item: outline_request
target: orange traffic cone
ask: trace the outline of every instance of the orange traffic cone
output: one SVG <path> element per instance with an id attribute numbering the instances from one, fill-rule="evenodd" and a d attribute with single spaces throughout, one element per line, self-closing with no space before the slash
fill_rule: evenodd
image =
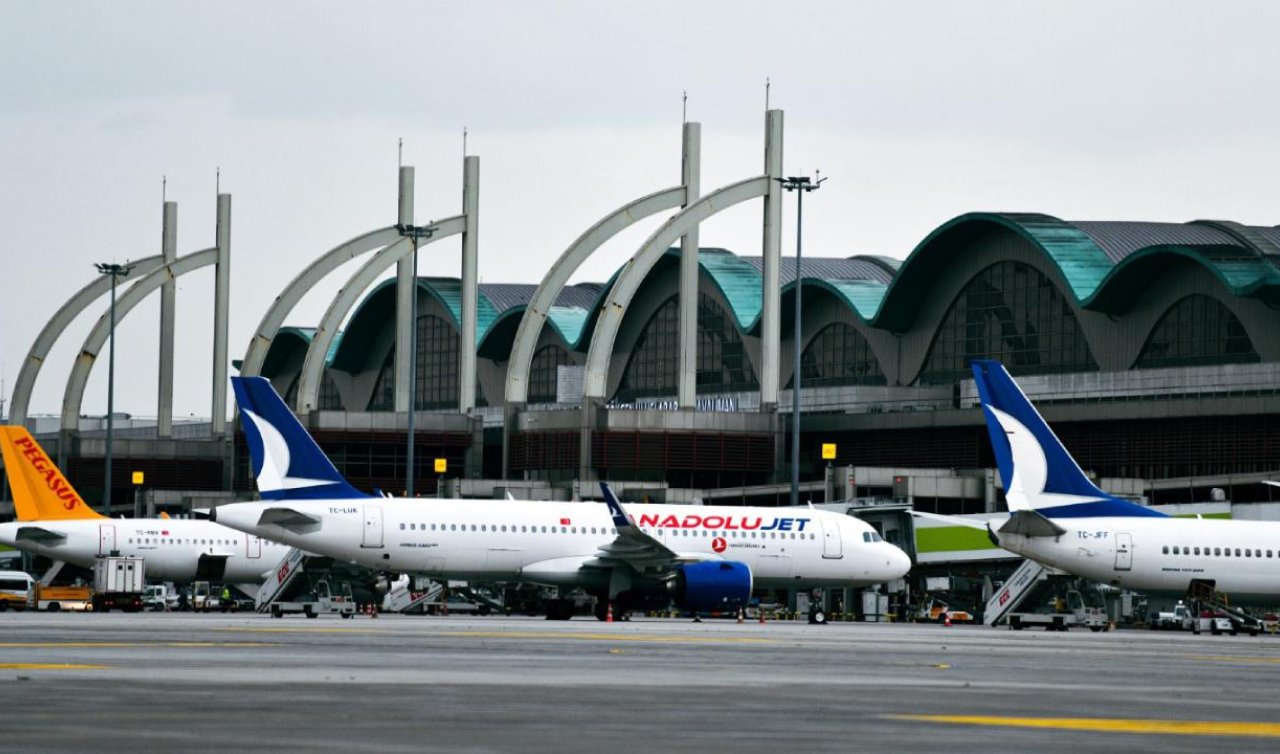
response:
<path id="1" fill-rule="evenodd" d="M 607 604 L 607 609 L 605 622 L 610 623 L 614 622 L 612 603 L 611 602 Z"/>
<path id="2" fill-rule="evenodd" d="M 944 621 L 943 623 L 944 627 L 951 627 L 952 624 L 949 612 L 944 614 Z"/>
<path id="3" fill-rule="evenodd" d="M 758 608 L 758 620 L 761 625 L 766 624 L 766 617 L 765 612 L 763 608 Z"/>
<path id="4" fill-rule="evenodd" d="M 737 616 L 737 623 L 741 625 L 744 621 L 744 608 L 740 607 Z"/>

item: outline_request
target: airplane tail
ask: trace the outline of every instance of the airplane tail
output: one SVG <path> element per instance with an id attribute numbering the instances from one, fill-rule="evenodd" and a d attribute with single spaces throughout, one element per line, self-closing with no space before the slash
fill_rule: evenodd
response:
<path id="1" fill-rule="evenodd" d="M 0 445 L 18 520 L 22 521 L 103 518 L 103 516 L 88 506 L 30 433 L 21 425 L 0 426 Z"/>
<path id="2" fill-rule="evenodd" d="M 1003 482 L 1010 511 L 1035 510 L 1048 517 L 1160 516 L 1164 514 L 1105 493 L 1089 480 L 1003 366 L 998 361 L 974 360 L 971 365 L 988 430 Z"/>
<path id="3" fill-rule="evenodd" d="M 261 497 L 268 500 L 339 499 L 368 497 L 352 487 L 333 465 L 265 378 L 259 377 L 232 377 L 233 388 L 241 411 L 242 424 L 250 451 L 252 467 Z"/>

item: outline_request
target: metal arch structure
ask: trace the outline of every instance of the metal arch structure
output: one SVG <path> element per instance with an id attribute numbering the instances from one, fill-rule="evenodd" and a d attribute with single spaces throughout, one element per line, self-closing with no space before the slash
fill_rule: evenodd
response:
<path id="1" fill-rule="evenodd" d="M 110 333 L 111 325 L 109 314 L 103 314 L 88 334 L 68 378 L 62 406 L 61 431 L 72 432 L 77 429 L 86 383 L 100 351 Z M 220 250 L 215 246 L 182 257 L 151 272 L 129 288 L 116 302 L 116 324 L 126 317 L 131 310 L 150 293 L 171 280 L 198 269 L 217 264 Z"/>
<path id="2" fill-rule="evenodd" d="M 294 410 L 301 413 L 313 410 L 318 407 L 318 399 L 327 355 L 341 323 L 366 290 L 388 268 L 411 255 L 413 242 L 407 238 L 401 238 L 377 252 L 356 271 L 331 302 L 314 333 L 303 362 Z M 420 242 L 419 249 L 430 243 L 463 233 L 466 228 L 466 215 L 458 215 L 431 224 L 436 228 L 432 236 Z"/>
<path id="3" fill-rule="evenodd" d="M 635 294 L 649 272 L 668 247 L 688 231 L 710 217 L 725 209 L 748 200 L 768 196 L 772 177 L 766 175 L 751 178 L 721 188 L 708 194 L 675 215 L 649 237 L 618 276 L 603 306 L 589 347 L 584 376 L 584 401 L 606 399 L 608 372 L 612 351 L 623 317 Z"/>
<path id="4" fill-rule="evenodd" d="M 626 204 L 603 218 L 575 240 L 553 265 L 534 293 L 524 313 L 517 329 L 508 363 L 505 391 L 505 399 L 508 404 L 523 404 L 527 402 L 529 372 L 535 349 L 551 308 L 572 275 L 600 246 L 634 223 L 660 212 L 678 207 L 685 202 L 686 191 L 684 186 L 676 186 L 655 192 Z"/>
<path id="5" fill-rule="evenodd" d="M 285 319 L 305 294 L 331 272 L 352 259 L 375 249 L 380 249 L 396 242 L 401 236 L 393 225 L 374 230 L 349 240 L 330 250 L 311 263 L 290 282 L 270 306 L 260 322 L 248 347 L 240 372 L 244 376 L 255 376 L 259 375 L 271 343 Z"/>
<path id="6" fill-rule="evenodd" d="M 109 277 L 99 276 L 78 291 L 62 305 L 39 333 L 28 352 L 19 372 L 11 401 L 9 420 L 12 424 L 24 424 L 28 415 L 30 400 L 34 385 L 49 353 L 70 324 L 92 303 L 110 291 L 111 281 Z M 132 262 L 133 268 L 138 274 L 147 275 L 163 266 L 163 255 L 155 255 Z"/>

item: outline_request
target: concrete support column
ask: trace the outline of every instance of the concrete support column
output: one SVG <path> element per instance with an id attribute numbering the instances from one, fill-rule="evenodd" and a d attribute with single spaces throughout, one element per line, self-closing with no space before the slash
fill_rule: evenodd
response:
<path id="1" fill-rule="evenodd" d="M 465 414 L 474 410 L 477 379 L 476 371 L 478 268 L 478 220 L 480 167 L 479 156 L 465 156 L 464 161 L 463 212 L 465 223 L 462 241 L 462 262 L 461 267 L 462 301 L 459 365 L 459 411 Z"/>
<path id="2" fill-rule="evenodd" d="M 174 380 L 176 284 L 171 270 L 160 290 L 160 312 L 157 429 L 158 438 L 172 437 L 172 415 Z M 162 228 L 162 255 L 165 265 L 176 261 L 177 220 L 177 203 L 166 201 L 163 205 Z"/>
<path id="3" fill-rule="evenodd" d="M 691 410 L 696 404 L 698 273 L 699 226 L 695 225 L 681 238 L 681 253 L 679 295 L 679 338 L 678 399 L 679 407 L 684 410 Z M 682 183 L 686 190 L 685 208 L 700 197 L 700 123 L 685 123 L 683 131 L 683 152 Z"/>
<path id="4" fill-rule="evenodd" d="M 228 340 L 230 268 L 231 194 L 218 194 L 216 208 L 216 223 L 215 246 L 216 250 L 214 299 L 213 370 L 211 425 L 211 434 L 214 439 L 226 437 L 227 390 L 228 382 Z"/>
<path id="5" fill-rule="evenodd" d="M 782 177 L 783 153 L 783 111 L 770 109 L 766 114 L 765 173 L 769 184 L 764 200 L 763 234 L 762 327 L 762 353 L 759 379 L 760 383 L 760 411 L 777 411 L 780 373 L 780 308 L 781 288 L 780 281 L 782 190 L 778 179 Z"/>
<path id="6" fill-rule="evenodd" d="M 416 273 L 414 256 L 410 254 L 397 262 L 395 345 L 394 368 L 395 377 L 394 408 L 396 413 L 409 411 L 413 386 L 410 385 L 410 366 L 413 356 L 410 352 L 411 328 L 416 325 L 412 321 L 412 297 L 416 295 Z M 415 169 L 411 166 L 401 166 L 399 172 L 399 195 L 397 223 L 404 226 L 414 225 L 414 185 Z"/>

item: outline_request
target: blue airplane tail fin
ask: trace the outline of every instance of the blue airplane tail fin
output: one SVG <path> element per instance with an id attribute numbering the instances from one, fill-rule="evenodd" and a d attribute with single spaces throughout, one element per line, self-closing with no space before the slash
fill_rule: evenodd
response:
<path id="1" fill-rule="evenodd" d="M 1102 492 L 1084 473 L 1002 365 L 998 361 L 976 360 L 971 363 L 976 385 L 1010 510 L 1036 510 L 1047 517 L 1160 516 L 1164 514 Z"/>
<path id="2" fill-rule="evenodd" d="M 232 377 L 232 384 L 241 413 L 243 428 L 249 448 L 252 467 L 260 494 L 264 499 L 275 500 L 329 499 L 367 497 L 364 493 L 355 490 L 337 470 L 276 392 L 267 379 L 260 377 Z"/>

